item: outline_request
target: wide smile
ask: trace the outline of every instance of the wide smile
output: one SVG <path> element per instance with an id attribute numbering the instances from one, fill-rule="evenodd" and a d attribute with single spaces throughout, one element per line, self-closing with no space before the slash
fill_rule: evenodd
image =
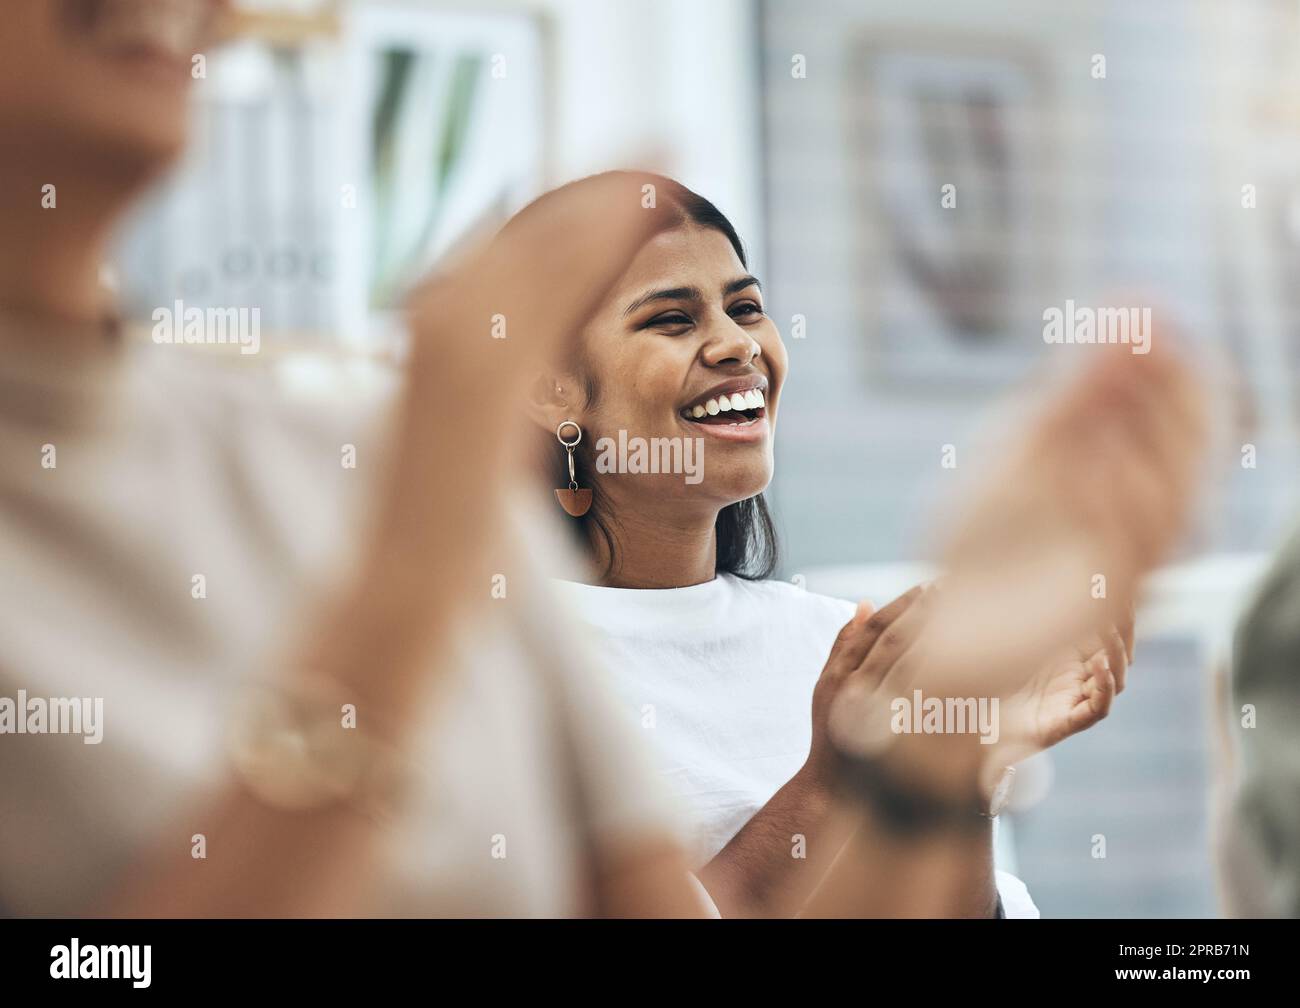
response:
<path id="1" fill-rule="evenodd" d="M 735 440 L 759 440 L 766 437 L 770 426 L 767 419 L 767 383 L 763 378 L 724 384 L 699 397 L 681 408 L 678 413 L 683 420 L 711 434 Z"/>

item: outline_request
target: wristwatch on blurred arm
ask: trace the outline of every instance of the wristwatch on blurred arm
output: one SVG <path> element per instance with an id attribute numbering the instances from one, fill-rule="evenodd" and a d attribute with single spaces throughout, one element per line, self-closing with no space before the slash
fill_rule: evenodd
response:
<path id="1" fill-rule="evenodd" d="M 289 685 L 256 684 L 245 689 L 231 727 L 228 753 L 240 783 L 265 805 L 283 811 L 309 811 L 346 804 L 380 821 L 390 818 L 406 785 L 407 774 L 395 748 L 358 727 L 346 725 L 349 693 L 327 679 L 302 676 Z"/>

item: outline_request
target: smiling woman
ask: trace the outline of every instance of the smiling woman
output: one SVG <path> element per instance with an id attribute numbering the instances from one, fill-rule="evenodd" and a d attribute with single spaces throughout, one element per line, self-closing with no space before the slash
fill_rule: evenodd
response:
<path id="1" fill-rule="evenodd" d="M 676 222 L 648 238 L 559 362 L 539 380 L 531 406 L 535 421 L 547 435 L 550 465 L 568 464 L 549 438 L 559 422 L 576 423 L 585 433 L 580 467 L 591 484 L 593 507 L 572 522 L 596 572 L 587 583 L 557 582 L 596 641 L 598 656 L 657 743 L 662 772 L 693 813 L 698 876 L 723 914 L 788 914 L 804 906 L 844 843 L 833 813 L 834 748 L 828 740 L 828 712 L 843 683 L 866 675 L 880 681 L 903 663 L 926 621 L 932 599 L 916 589 L 878 612 L 771 579 L 777 553 L 773 527 L 762 495 L 774 473 L 773 443 L 788 357 L 734 228 L 713 204 L 668 178 L 631 176 L 637 186 L 651 185 Z M 968 816 L 982 838 L 982 866 L 968 882 L 962 913 L 1037 916 L 1021 882 L 992 868 L 993 797 L 1011 764 L 1101 718 L 1128 662 L 1121 634 L 1088 645 L 1034 679 L 1030 694 L 1063 698 L 1059 706 L 1016 704 L 996 743 L 985 746 L 980 794 L 971 798 Z M 618 439 L 665 445 L 694 436 L 704 448 L 698 479 L 682 480 L 663 467 L 593 465 L 592 447 Z"/>
<path id="2" fill-rule="evenodd" d="M 573 522 L 582 548 L 590 551 L 611 582 L 626 587 L 654 587 L 637 582 L 644 570 L 637 558 L 624 555 L 642 544 L 619 530 L 634 501 L 662 504 L 670 526 L 689 515 L 696 530 L 697 569 L 702 579 L 718 572 L 745 578 L 769 578 L 777 562 L 777 537 L 763 493 L 773 473 L 772 435 L 787 356 L 775 326 L 763 310 L 760 281 L 749 272 L 743 243 L 728 219 L 709 201 L 667 177 L 627 173 L 628 180 L 652 186 L 658 206 L 676 216 L 678 226 L 662 231 L 646 245 L 551 376 L 539 383 L 532 406 L 536 421 L 547 430 L 544 463 L 556 480 L 567 481 L 566 458 L 555 450 L 549 432 L 572 414 L 590 435 L 577 451 L 584 470 L 607 477 L 594 480 L 592 510 Z M 644 497 L 642 483 L 625 477 L 654 478 L 658 473 L 600 472 L 598 450 L 603 438 L 660 439 L 704 438 L 701 468 L 682 489 L 657 479 L 654 498 Z M 622 391 L 630 387 L 645 392 L 633 400 Z"/>

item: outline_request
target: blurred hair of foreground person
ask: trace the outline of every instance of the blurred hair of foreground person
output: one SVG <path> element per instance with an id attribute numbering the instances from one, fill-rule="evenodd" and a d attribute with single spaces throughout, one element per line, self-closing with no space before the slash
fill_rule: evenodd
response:
<path id="1" fill-rule="evenodd" d="M 1219 669 L 1216 717 L 1216 739 L 1220 765 L 1216 828 L 1222 894 L 1226 911 L 1231 917 L 1300 918 L 1300 731 L 1296 730 L 1300 720 L 1300 531 L 1293 531 L 1278 553 L 1237 626 L 1228 669 Z"/>

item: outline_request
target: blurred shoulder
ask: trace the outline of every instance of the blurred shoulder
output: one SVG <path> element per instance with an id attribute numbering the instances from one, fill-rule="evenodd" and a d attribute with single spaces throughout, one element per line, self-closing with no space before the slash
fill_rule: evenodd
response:
<path id="1" fill-rule="evenodd" d="M 169 470 L 204 484 L 215 517 L 222 514 L 243 526 L 248 540 L 263 543 L 272 554 L 297 558 L 307 566 L 337 555 L 363 521 L 386 469 L 393 396 L 385 382 L 358 382 L 325 356 L 296 362 L 255 355 L 222 354 L 200 349 L 146 344 L 132 348 L 127 401 L 131 412 L 131 443 L 153 445 L 158 459 L 167 458 Z"/>
<path id="2" fill-rule="evenodd" d="M 286 440 L 303 445 L 371 442 L 386 422 L 396 378 L 376 369 L 360 371 L 328 355 L 271 356 L 213 352 L 194 348 L 138 344 L 132 347 L 131 375 L 140 401 L 173 413 L 177 422 L 245 447 L 252 440 Z"/>

